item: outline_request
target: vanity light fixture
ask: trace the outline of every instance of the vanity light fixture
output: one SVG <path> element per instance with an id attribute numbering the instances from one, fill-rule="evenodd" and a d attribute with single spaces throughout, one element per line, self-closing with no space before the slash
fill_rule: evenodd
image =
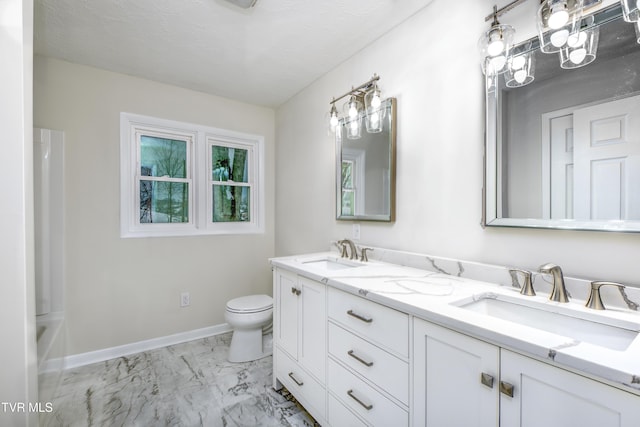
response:
<path id="1" fill-rule="evenodd" d="M 513 54 L 508 57 L 508 71 L 505 78 L 505 83 L 507 87 L 519 87 L 524 86 L 530 83 L 534 80 L 535 60 L 535 55 L 531 48 L 530 44 L 526 49 L 524 53 Z"/>
<path id="2" fill-rule="evenodd" d="M 478 41 L 478 47 L 480 51 L 482 60 L 483 70 L 487 75 L 493 75 L 502 73 L 506 70 L 505 66 L 507 63 L 507 56 L 510 50 L 515 31 L 512 26 L 500 24 L 497 18 L 499 12 L 496 5 L 494 8 L 494 13 L 487 18 L 493 19 L 490 29 L 483 33 Z"/>
<path id="3" fill-rule="evenodd" d="M 594 19 L 592 15 L 589 19 L 585 19 L 582 27 L 576 32 L 569 36 L 565 47 L 562 48 L 560 52 L 561 67 L 565 69 L 570 69 L 582 67 L 592 62 L 596 59 L 596 55 L 599 37 L 599 27 L 594 25 Z"/>
<path id="4" fill-rule="evenodd" d="M 340 118 L 335 103 L 344 98 L 349 97 L 348 101 L 344 104 L 344 116 L 346 135 L 347 139 L 359 139 L 361 136 L 362 121 L 365 120 L 367 132 L 372 133 L 381 132 L 386 110 L 381 107 L 382 103 L 381 92 L 377 83 L 379 79 L 379 75 L 375 74 L 370 80 L 351 90 L 341 96 L 332 98 L 329 116 L 329 123 L 331 130 L 337 137 L 341 130 L 339 123 Z"/>
<path id="5" fill-rule="evenodd" d="M 636 34 L 636 40 L 640 45 L 640 0 L 621 0 L 620 2 L 622 7 L 623 17 L 624 20 L 633 24 Z"/>
<path id="6" fill-rule="evenodd" d="M 537 0 L 539 4 L 536 19 L 540 49 L 543 53 L 559 53 L 562 68 L 577 68 L 592 62 L 595 58 L 598 41 L 598 28 L 592 24 L 593 19 L 583 19 L 584 10 L 601 2 L 603 0 Z M 515 30 L 510 25 L 503 25 L 498 22 L 499 17 L 527 0 L 515 0 L 499 9 L 495 5 L 492 13 L 486 17 L 485 21 L 492 20 L 491 28 L 480 36 L 478 44 L 481 55 L 482 70 L 486 77 L 487 90 L 492 90 L 497 85 L 498 75 L 505 74 L 505 83 L 507 87 L 518 87 L 531 83 L 534 79 L 535 57 L 530 48 L 518 47 L 517 52 L 513 52 L 511 44 Z M 637 12 L 639 0 L 620 0 L 628 3 L 630 8 L 634 4 Z M 637 29 L 640 41 L 640 25 Z M 640 17 L 640 13 L 636 12 L 636 16 Z"/>

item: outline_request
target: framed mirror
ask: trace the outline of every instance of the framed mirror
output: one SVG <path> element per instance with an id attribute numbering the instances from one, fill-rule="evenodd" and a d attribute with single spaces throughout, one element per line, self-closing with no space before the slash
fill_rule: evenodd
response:
<path id="1" fill-rule="evenodd" d="M 599 33 L 596 59 L 587 65 L 568 69 L 562 68 L 560 55 L 539 52 L 537 37 L 516 47 L 516 54 L 532 52 L 535 59 L 535 75 L 531 83 L 517 87 L 508 87 L 509 73 L 486 79 L 486 124 L 483 225 L 633 232 L 640 232 L 640 51 L 638 23 L 625 22 L 619 5 L 602 10 L 588 18 Z"/>
<path id="2" fill-rule="evenodd" d="M 380 132 L 369 132 L 365 127 L 363 117 L 358 118 L 359 124 L 362 128 L 358 138 L 348 138 L 358 134 L 354 132 L 347 133 L 347 127 L 354 125 L 346 119 L 341 119 L 336 132 L 336 194 L 337 220 L 394 221 L 395 213 L 395 161 L 396 139 L 396 98 L 388 98 L 382 102 L 382 124 Z"/>

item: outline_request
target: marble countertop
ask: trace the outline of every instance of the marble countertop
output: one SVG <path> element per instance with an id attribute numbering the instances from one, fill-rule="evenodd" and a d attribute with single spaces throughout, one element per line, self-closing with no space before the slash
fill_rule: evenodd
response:
<path id="1" fill-rule="evenodd" d="M 497 299 L 507 299 L 525 305 L 534 304 L 550 312 L 570 312 L 578 317 L 624 325 L 640 331 L 640 312 L 616 307 L 603 311 L 596 311 L 584 307 L 584 301 L 573 301 L 562 303 L 548 301 L 548 293 L 543 291 L 532 297 L 520 295 L 517 288 L 451 274 L 441 271 L 432 271 L 375 260 L 366 263 L 342 260 L 336 252 L 317 253 L 270 259 L 272 265 L 293 271 L 301 275 L 409 314 L 478 338 L 508 349 L 606 380 L 630 392 L 640 395 L 640 334 L 624 349 L 614 349 L 539 329 L 532 325 L 526 325 L 459 307 L 482 298 Z M 320 262 L 313 261 L 329 259 L 350 263 L 350 268 L 332 269 Z"/>

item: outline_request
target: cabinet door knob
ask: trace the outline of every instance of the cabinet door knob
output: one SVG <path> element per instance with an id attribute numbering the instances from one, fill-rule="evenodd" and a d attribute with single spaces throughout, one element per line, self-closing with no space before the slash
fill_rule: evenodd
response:
<path id="1" fill-rule="evenodd" d="M 295 378 L 295 377 L 292 371 L 287 375 L 299 386 L 303 386 L 304 383 Z"/>
<path id="2" fill-rule="evenodd" d="M 348 310 L 347 313 L 347 314 L 360 320 L 366 323 L 370 323 L 374 320 L 371 318 L 365 317 L 356 313 L 352 310 Z"/>
<path id="3" fill-rule="evenodd" d="M 494 381 L 494 377 L 491 375 L 483 372 L 482 374 L 481 372 L 481 383 L 486 386 L 490 388 L 493 388 Z"/>
<path id="4" fill-rule="evenodd" d="M 291 290 L 292 293 L 296 295 L 300 295 L 301 293 L 302 292 L 298 289 L 294 287 L 292 287 Z"/>
<path id="5" fill-rule="evenodd" d="M 347 353 L 347 354 L 361 363 L 369 367 L 373 366 L 374 362 L 368 362 L 363 359 L 357 355 L 355 354 L 353 350 L 349 350 Z"/>
<path id="6" fill-rule="evenodd" d="M 354 400 L 364 408 L 367 410 L 371 410 L 373 407 L 373 405 L 371 404 L 366 404 L 361 400 L 357 397 L 355 396 L 352 389 L 351 389 L 347 391 L 347 394 Z"/>
<path id="7" fill-rule="evenodd" d="M 510 397 L 514 397 L 514 385 L 511 384 L 503 381 L 500 381 L 500 392 Z"/>

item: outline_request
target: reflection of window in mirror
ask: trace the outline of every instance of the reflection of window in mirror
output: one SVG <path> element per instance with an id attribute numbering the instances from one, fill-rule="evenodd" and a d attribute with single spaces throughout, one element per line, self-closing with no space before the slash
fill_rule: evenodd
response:
<path id="1" fill-rule="evenodd" d="M 341 212 L 343 216 L 354 216 L 362 213 L 364 202 L 364 189 L 365 151 L 345 148 L 342 154 L 342 180 L 342 189 Z"/>
<path id="2" fill-rule="evenodd" d="M 342 207 L 341 211 L 343 215 L 354 216 L 355 195 L 355 191 L 353 183 L 353 176 L 354 162 L 349 160 L 342 160 Z"/>

